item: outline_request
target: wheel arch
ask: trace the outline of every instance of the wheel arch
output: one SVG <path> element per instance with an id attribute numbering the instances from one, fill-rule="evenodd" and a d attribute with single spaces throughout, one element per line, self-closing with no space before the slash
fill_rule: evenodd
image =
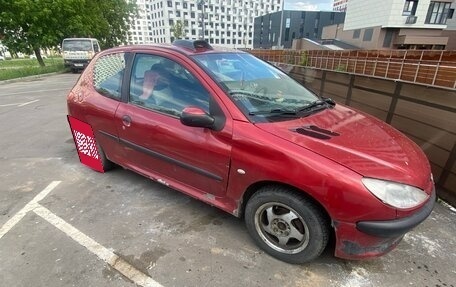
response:
<path id="1" fill-rule="evenodd" d="M 284 187 L 301 196 L 303 196 L 317 206 L 324 214 L 329 222 L 331 222 L 331 217 L 329 213 L 324 206 L 307 192 L 294 186 L 282 182 L 272 181 L 261 181 L 253 183 L 249 186 L 243 194 L 242 201 L 239 208 L 239 215 L 238 213 L 239 218 L 244 218 L 245 209 L 246 205 L 249 200 L 257 191 L 266 186 L 279 186 Z"/>

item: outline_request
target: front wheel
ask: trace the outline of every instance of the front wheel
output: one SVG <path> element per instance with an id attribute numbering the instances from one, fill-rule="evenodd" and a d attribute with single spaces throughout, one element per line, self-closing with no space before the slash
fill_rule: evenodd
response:
<path id="1" fill-rule="evenodd" d="M 297 264 L 308 262 L 318 257 L 325 248 L 328 242 L 329 234 L 329 226 L 328 221 L 324 213 L 313 203 L 298 193 L 284 187 L 278 186 L 269 186 L 262 188 L 251 197 L 246 206 L 245 215 L 245 220 L 247 228 L 251 236 L 261 248 L 269 254 L 285 262 Z"/>

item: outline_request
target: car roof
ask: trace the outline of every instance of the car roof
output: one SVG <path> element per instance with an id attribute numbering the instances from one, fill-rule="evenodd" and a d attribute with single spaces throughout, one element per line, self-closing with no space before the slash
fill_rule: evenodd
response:
<path id="1" fill-rule="evenodd" d="M 63 41 L 70 40 L 98 40 L 95 38 L 67 38 L 63 39 Z"/>
<path id="2" fill-rule="evenodd" d="M 153 44 L 131 45 L 120 46 L 118 47 L 106 50 L 107 53 L 112 52 L 131 52 L 148 50 L 155 51 L 159 50 L 174 51 L 184 54 L 188 56 L 201 54 L 220 53 L 246 53 L 244 51 L 218 46 L 212 46 L 204 40 L 177 40 L 170 44 Z"/>

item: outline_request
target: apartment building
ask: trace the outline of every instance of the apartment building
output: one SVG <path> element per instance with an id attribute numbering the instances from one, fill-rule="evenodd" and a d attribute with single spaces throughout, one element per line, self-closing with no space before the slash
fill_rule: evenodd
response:
<path id="1" fill-rule="evenodd" d="M 312 40 L 320 40 L 324 26 L 335 24 L 340 24 L 344 22 L 345 12 L 317 11 L 302 11 L 282 10 L 284 11 L 275 12 L 254 18 L 254 37 L 253 48 L 267 48 L 282 47 L 287 49 L 292 47 L 293 40 L 305 38 Z"/>
<path id="2" fill-rule="evenodd" d="M 346 16 L 344 25 L 333 25 L 325 28 L 322 35 L 323 38 L 336 38 L 352 45 L 367 49 L 446 49 L 449 42 L 449 38 L 452 37 L 452 32 L 443 32 L 447 30 L 447 22 L 450 23 L 454 17 L 455 0 L 387 0 L 377 1 L 355 0 L 348 0 Z"/>
<path id="3" fill-rule="evenodd" d="M 347 8 L 348 0 L 334 0 L 333 5 L 333 11 L 346 12 Z"/>
<path id="4" fill-rule="evenodd" d="M 131 28 L 128 43 L 133 44 L 166 43 L 171 43 L 174 39 L 172 28 L 178 20 L 183 23 L 183 39 L 206 39 L 209 43 L 234 48 L 253 48 L 253 30 L 254 18 L 264 14 L 282 10 L 284 0 L 131 0 L 136 2 L 140 10 L 138 18 L 134 22 Z"/>

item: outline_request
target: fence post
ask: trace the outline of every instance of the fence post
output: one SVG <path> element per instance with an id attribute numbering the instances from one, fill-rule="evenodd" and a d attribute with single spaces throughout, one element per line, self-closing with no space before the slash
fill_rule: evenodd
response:
<path id="1" fill-rule="evenodd" d="M 420 59 L 417 65 L 417 68 L 414 79 L 414 83 L 418 82 L 417 81 L 417 79 L 420 68 L 423 57 L 424 51 L 422 51 L 421 54 Z"/>
<path id="2" fill-rule="evenodd" d="M 385 78 L 388 78 L 388 74 L 391 61 L 392 53 L 392 51 L 390 51 L 390 55 L 388 59 L 387 65 L 385 73 Z"/>
<path id="3" fill-rule="evenodd" d="M 401 66 L 400 71 L 398 77 L 398 79 L 402 79 L 402 73 L 404 65 L 405 60 L 407 55 L 407 51 L 409 50 L 406 50 L 404 54 L 403 58 L 401 62 Z"/>
<path id="4" fill-rule="evenodd" d="M 451 151 L 444 167 L 440 176 L 437 184 L 440 186 L 444 186 L 445 183 L 448 178 L 449 175 L 452 167 L 455 164 L 456 160 L 456 144 L 455 142 Z"/>
<path id="5" fill-rule="evenodd" d="M 354 84 L 355 80 L 355 76 L 356 75 L 352 74 L 350 76 L 349 86 L 347 92 L 345 103 L 346 105 L 350 105 L 351 103 L 352 91 Z"/>
<path id="6" fill-rule="evenodd" d="M 327 71 L 325 70 L 323 70 L 323 74 L 322 75 L 320 87 L 319 96 L 322 97 L 324 93 L 324 88 L 326 79 L 326 75 Z"/>
<path id="7" fill-rule="evenodd" d="M 387 116 L 385 122 L 389 124 L 391 123 L 396 107 L 398 99 L 400 95 L 403 83 L 398 81 L 396 81 L 396 84 L 394 94 L 393 92 L 392 98 Z"/>
<path id="8" fill-rule="evenodd" d="M 357 73 L 356 70 L 357 72 L 357 67 L 359 55 L 359 51 L 357 51 L 356 54 L 355 63 L 353 73 L 357 74 L 355 73 Z"/>
<path id="9" fill-rule="evenodd" d="M 375 51 L 377 52 L 377 57 L 374 63 L 374 66 L 372 75 L 375 76 L 376 74 L 377 65 L 379 58 L 379 51 Z"/>
<path id="10" fill-rule="evenodd" d="M 436 69 L 433 80 L 432 85 L 435 85 L 435 83 L 437 76 L 440 66 L 441 61 L 443 56 L 443 51 L 442 49 L 441 54 L 439 60 L 437 64 Z"/>

